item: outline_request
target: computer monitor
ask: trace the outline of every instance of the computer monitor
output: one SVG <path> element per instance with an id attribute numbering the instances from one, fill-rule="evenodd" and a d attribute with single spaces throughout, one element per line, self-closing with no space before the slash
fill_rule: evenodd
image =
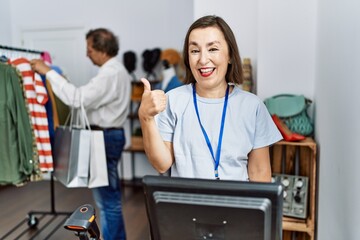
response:
<path id="1" fill-rule="evenodd" d="M 161 176 L 145 176 L 143 179 L 143 186 L 147 212 L 152 240 L 205 240 L 282 240 L 282 217 L 283 189 L 281 183 L 266 183 L 220 180 L 195 179 Z"/>

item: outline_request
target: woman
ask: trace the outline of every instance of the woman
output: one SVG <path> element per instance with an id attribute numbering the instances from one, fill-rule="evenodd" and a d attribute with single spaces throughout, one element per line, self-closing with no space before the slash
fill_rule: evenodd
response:
<path id="1" fill-rule="evenodd" d="M 271 181 L 271 171 L 269 151 L 269 146 L 282 139 L 281 135 L 272 120 L 263 102 L 254 94 L 241 90 L 238 85 L 242 83 L 243 79 L 241 60 L 235 38 L 231 29 L 223 19 L 217 16 L 204 16 L 193 23 L 188 30 L 184 44 L 183 53 L 186 70 L 185 85 L 170 91 L 166 94 L 160 90 L 151 91 L 150 83 L 143 78 L 144 90 L 140 107 L 138 112 L 143 133 L 144 147 L 149 161 L 158 172 L 163 173 L 171 169 L 171 176 L 196 178 L 261 181 L 266 182 Z"/>

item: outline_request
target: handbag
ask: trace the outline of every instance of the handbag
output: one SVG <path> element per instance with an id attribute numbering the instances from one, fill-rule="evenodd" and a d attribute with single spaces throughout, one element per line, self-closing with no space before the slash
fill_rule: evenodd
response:
<path id="1" fill-rule="evenodd" d="M 69 119 L 69 115 L 64 126 L 57 127 L 55 131 L 54 142 L 54 175 L 58 181 L 68 188 L 83 187 L 88 187 L 91 140 L 91 133 L 89 123 L 85 121 L 86 117 L 85 113 L 82 109 L 76 110 L 71 107 L 70 118 L 70 122 L 69 126 L 66 126 Z"/>
<path id="2" fill-rule="evenodd" d="M 109 184 L 108 179 L 107 162 L 105 148 L 104 136 L 103 131 L 93 130 L 91 132 L 91 141 L 90 164 L 90 176 L 88 186 L 90 188 L 102 187 L 110 185 Z"/>
<path id="3" fill-rule="evenodd" d="M 104 187 L 109 185 L 108 178 L 107 163 L 105 147 L 104 135 L 102 130 L 91 130 L 90 151 L 90 172 L 89 177 L 88 188 Z M 82 117 L 84 115 L 84 120 L 87 126 L 90 126 L 83 104 L 81 104 Z"/>
<path id="4" fill-rule="evenodd" d="M 307 111 L 312 101 L 306 98 L 302 95 L 288 94 L 279 94 L 266 99 L 264 102 L 268 110 L 271 115 L 275 114 L 282 120 L 283 120 L 288 127 L 292 132 L 300 134 L 306 136 L 312 135 L 314 130 L 312 121 L 308 115 Z"/>
<path id="5" fill-rule="evenodd" d="M 54 175 L 58 181 L 68 188 L 81 187 L 87 187 L 88 185 L 89 166 L 90 156 L 90 151 L 91 131 L 86 129 L 81 129 L 73 128 L 73 126 L 60 126 L 55 130 L 54 145 Z"/>

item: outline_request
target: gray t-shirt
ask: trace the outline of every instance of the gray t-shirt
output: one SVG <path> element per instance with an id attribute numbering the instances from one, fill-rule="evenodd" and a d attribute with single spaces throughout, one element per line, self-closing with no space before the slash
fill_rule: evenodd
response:
<path id="1" fill-rule="evenodd" d="M 260 98 L 253 94 L 242 90 L 237 86 L 229 95 L 222 143 L 220 163 L 218 169 L 220 179 L 235 180 L 248 180 L 248 173 L 247 168 L 249 152 L 253 149 L 268 146 L 282 139 L 281 135 L 271 118 L 270 114 Z M 164 141 L 173 142 L 175 161 L 171 168 L 171 176 L 194 178 L 215 179 L 214 168 L 215 164 L 203 134 L 197 118 L 192 95 L 192 85 L 188 84 L 177 88 L 167 93 L 168 99 L 166 110 L 159 114 L 156 119 L 159 129 Z M 223 107 L 225 98 L 214 99 L 202 98 L 197 95 L 197 103 L 201 122 L 208 136 L 215 155 L 217 150 Z"/>

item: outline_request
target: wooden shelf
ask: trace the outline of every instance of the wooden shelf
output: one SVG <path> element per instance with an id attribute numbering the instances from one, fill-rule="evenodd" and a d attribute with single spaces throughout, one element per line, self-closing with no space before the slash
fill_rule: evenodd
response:
<path id="1" fill-rule="evenodd" d="M 308 200 L 308 213 L 306 219 L 301 219 L 283 216 L 283 240 L 293 239 L 291 233 L 296 232 L 298 240 L 315 240 L 316 212 L 316 194 L 317 180 L 316 175 L 317 163 L 316 159 L 317 149 L 317 145 L 312 138 L 306 138 L 305 140 L 298 142 L 293 142 L 281 141 L 275 144 L 271 148 L 271 161 L 273 173 L 286 174 L 304 176 L 309 177 Z"/>
<path id="2" fill-rule="evenodd" d="M 144 148 L 142 147 L 134 146 L 136 147 L 130 146 L 129 147 L 124 149 L 123 151 L 126 152 L 138 152 L 142 153 L 144 152 Z"/>

